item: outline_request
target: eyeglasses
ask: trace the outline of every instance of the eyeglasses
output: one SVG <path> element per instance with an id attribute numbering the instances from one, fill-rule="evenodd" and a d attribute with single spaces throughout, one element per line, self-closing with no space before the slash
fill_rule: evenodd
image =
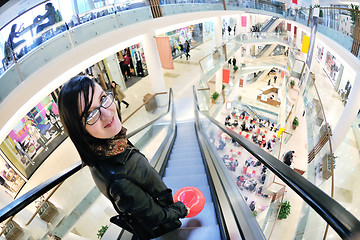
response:
<path id="1" fill-rule="evenodd" d="M 100 109 L 101 107 L 105 109 L 109 108 L 114 101 L 114 98 L 112 93 L 110 92 L 106 92 L 106 95 L 101 98 L 101 101 L 100 106 L 91 111 L 90 113 L 86 115 L 85 122 L 86 124 L 91 125 L 95 124 L 98 120 L 100 117 L 101 113 Z"/>

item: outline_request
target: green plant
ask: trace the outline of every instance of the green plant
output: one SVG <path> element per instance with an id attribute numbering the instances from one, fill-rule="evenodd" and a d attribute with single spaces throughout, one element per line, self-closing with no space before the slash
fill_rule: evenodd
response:
<path id="1" fill-rule="evenodd" d="M 222 90 L 226 89 L 225 88 L 225 85 L 223 83 L 222 85 Z"/>
<path id="2" fill-rule="evenodd" d="M 218 97 L 219 95 L 220 94 L 215 91 L 211 96 L 211 98 L 215 101 Z"/>
<path id="3" fill-rule="evenodd" d="M 258 214 L 258 212 L 256 211 L 251 212 L 253 213 L 253 214 L 255 218 Z"/>
<path id="4" fill-rule="evenodd" d="M 106 226 L 102 226 L 100 230 L 99 229 L 97 235 L 98 239 L 101 239 L 108 228 L 108 225 L 104 225 Z"/>
<path id="5" fill-rule="evenodd" d="M 323 16 L 323 10 L 321 8 L 319 12 L 319 17 L 322 18 Z"/>
<path id="6" fill-rule="evenodd" d="M 234 66 L 233 68 L 235 72 L 236 71 L 238 70 L 238 66 Z"/>
<path id="7" fill-rule="evenodd" d="M 300 125 L 299 124 L 299 120 L 298 117 L 295 117 L 293 121 L 293 125 L 296 126 Z"/>
<path id="8" fill-rule="evenodd" d="M 295 81 L 293 80 L 291 80 L 290 83 L 291 86 L 294 86 L 295 85 Z"/>
<path id="9" fill-rule="evenodd" d="M 350 11 L 350 15 L 351 19 L 353 25 L 355 25 L 356 16 L 356 12 L 359 10 L 359 6 L 357 5 L 355 5 L 351 4 L 350 6 L 353 11 Z"/>
<path id="10" fill-rule="evenodd" d="M 290 213 L 291 206 L 289 201 L 287 201 L 283 202 L 280 206 L 280 210 L 279 211 L 278 218 L 279 220 L 284 219 L 286 219 Z"/>

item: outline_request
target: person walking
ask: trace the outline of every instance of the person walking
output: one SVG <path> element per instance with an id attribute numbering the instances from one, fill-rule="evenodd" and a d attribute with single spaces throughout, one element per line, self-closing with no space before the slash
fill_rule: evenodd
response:
<path id="1" fill-rule="evenodd" d="M 114 97 L 118 102 L 119 109 L 121 109 L 120 104 L 121 102 L 125 104 L 127 109 L 129 105 L 129 103 L 122 99 L 126 98 L 125 97 L 125 95 L 121 90 L 120 86 L 114 81 L 113 80 L 111 84 L 112 88 L 112 92 Z"/>
<path id="2" fill-rule="evenodd" d="M 293 159 L 295 151 L 289 151 L 285 154 L 284 159 L 284 163 L 289 166 L 293 163 Z"/>
<path id="3" fill-rule="evenodd" d="M 109 219 L 114 223 L 131 232 L 140 240 L 154 238 L 181 227 L 180 218 L 185 218 L 190 210 L 180 201 L 173 203 L 172 190 L 167 187 L 156 170 L 150 165 L 148 160 L 127 138 L 127 129 L 122 125 L 120 113 L 117 109 L 112 92 L 107 92 L 91 78 L 79 75 L 70 79 L 61 89 L 58 100 L 59 114 L 65 130 L 79 153 L 83 166 L 88 168 L 97 187 L 112 203 L 119 215 Z"/>
<path id="4" fill-rule="evenodd" d="M 236 60 L 237 61 L 235 57 L 233 57 L 232 62 L 232 63 L 235 68 L 236 64 Z"/>
<path id="5" fill-rule="evenodd" d="M 187 39 L 185 42 L 185 48 L 184 46 L 186 59 L 187 61 L 189 57 L 190 59 L 190 53 L 189 55 L 190 49 L 190 44 Z"/>

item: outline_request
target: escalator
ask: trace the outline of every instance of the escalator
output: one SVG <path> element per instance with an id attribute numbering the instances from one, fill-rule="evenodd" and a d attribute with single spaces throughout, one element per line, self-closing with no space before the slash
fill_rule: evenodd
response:
<path id="1" fill-rule="evenodd" d="M 129 139 L 142 131 L 148 131 L 153 128 L 157 129 L 156 134 L 164 137 L 150 162 L 163 178 L 164 182 L 175 192 L 179 189 L 186 186 L 194 186 L 198 188 L 204 193 L 206 201 L 203 211 L 193 218 L 182 219 L 182 228 L 158 238 L 162 240 L 175 239 L 234 239 L 259 240 L 268 238 L 274 228 L 277 209 L 281 203 L 280 198 L 273 197 L 271 203 L 266 211 L 260 212 L 260 205 L 255 209 L 259 212 L 257 218 L 249 206 L 249 200 L 245 197 L 244 192 L 250 198 L 259 194 L 239 186 L 235 173 L 241 175 L 241 171 L 236 172 L 229 168 L 229 161 L 225 161 L 222 156 L 230 153 L 239 155 L 250 154 L 256 161 L 260 161 L 262 165 L 267 167 L 267 179 L 278 178 L 283 181 L 288 190 L 293 190 L 308 208 L 307 215 L 300 215 L 298 221 L 304 231 L 298 239 L 306 239 L 305 234 L 314 234 L 313 229 L 306 229 L 315 225 L 310 224 L 306 226 L 301 225 L 307 218 L 317 221 L 316 227 L 330 225 L 332 230 L 344 239 L 354 239 L 360 232 L 360 222 L 350 213 L 338 203 L 300 175 L 270 154 L 257 146 L 244 137 L 224 126 L 206 114 L 206 110 L 200 109 L 207 104 L 198 102 L 197 92 L 194 87 L 195 111 L 195 121 L 175 124 L 173 102 L 169 99 L 169 113 L 149 123 L 145 126 L 129 134 Z M 0 210 L 0 223 L 15 215 L 55 186 L 77 174 L 82 169 L 79 163 L 39 185 Z M 101 238 L 105 239 L 131 239 L 132 235 L 125 231 Z M 107 212 L 104 205 L 95 202 L 90 208 L 99 216 Z M 227 148 L 219 149 L 216 145 L 220 138 L 227 142 Z M 254 172 L 243 173 L 245 178 L 252 178 Z M 258 220 L 261 215 L 265 216 L 260 227 Z M 290 239 L 294 236 L 287 236 L 281 239 Z M 268 199 L 268 197 L 258 195 L 262 199 Z M 150 139 L 158 139 L 158 136 L 148 138 Z M 198 97 L 202 101 L 207 98 Z M 150 147 L 155 146 L 149 143 Z"/>
<path id="2" fill-rule="evenodd" d="M 263 32 L 269 32 L 272 30 L 270 30 L 275 22 L 280 18 L 276 17 L 272 17 L 261 29 L 260 31 Z"/>
<path id="3" fill-rule="evenodd" d="M 194 126 L 194 122 L 190 122 L 186 123 L 177 123 L 177 134 L 173 148 L 172 148 L 163 179 L 167 186 L 172 189 L 174 193 L 182 187 L 193 186 L 201 190 L 205 197 L 205 206 L 200 214 L 192 218 L 181 219 L 182 223 L 182 227 L 179 234 L 182 236 L 186 236 L 186 239 L 207 239 L 212 240 L 221 239 L 219 227 L 209 186 L 209 184 L 205 170 Z M 174 239 L 172 235 L 168 236 L 161 239 Z"/>

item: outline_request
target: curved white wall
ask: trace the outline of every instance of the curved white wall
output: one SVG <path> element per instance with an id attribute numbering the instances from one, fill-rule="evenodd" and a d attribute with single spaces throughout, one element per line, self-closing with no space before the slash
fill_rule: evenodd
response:
<path id="1" fill-rule="evenodd" d="M 208 12 L 201 12 L 189 13 L 153 19 L 124 27 L 110 32 L 95 38 L 91 39 L 67 52 L 45 65 L 30 76 L 13 91 L 8 96 L 0 105 L 0 143 L 4 139 L 11 130 L 29 110 L 45 97 L 45 96 L 64 83 L 70 78 L 89 66 L 107 57 L 115 52 L 138 42 L 142 42 L 145 33 L 152 32 L 158 34 L 185 26 L 202 22 L 209 21 L 217 17 L 224 17 L 245 14 L 241 11 L 210 11 Z M 317 37 L 332 50 L 334 54 L 339 56 L 348 67 L 354 72 L 360 66 L 360 62 L 353 55 L 336 43 L 319 33 L 318 32 Z M 292 24 L 297 25 L 301 29 L 310 32 L 309 28 L 292 21 Z M 183 18 L 188 21 L 182 22 Z M 299 31 L 297 36 L 301 36 Z"/>

